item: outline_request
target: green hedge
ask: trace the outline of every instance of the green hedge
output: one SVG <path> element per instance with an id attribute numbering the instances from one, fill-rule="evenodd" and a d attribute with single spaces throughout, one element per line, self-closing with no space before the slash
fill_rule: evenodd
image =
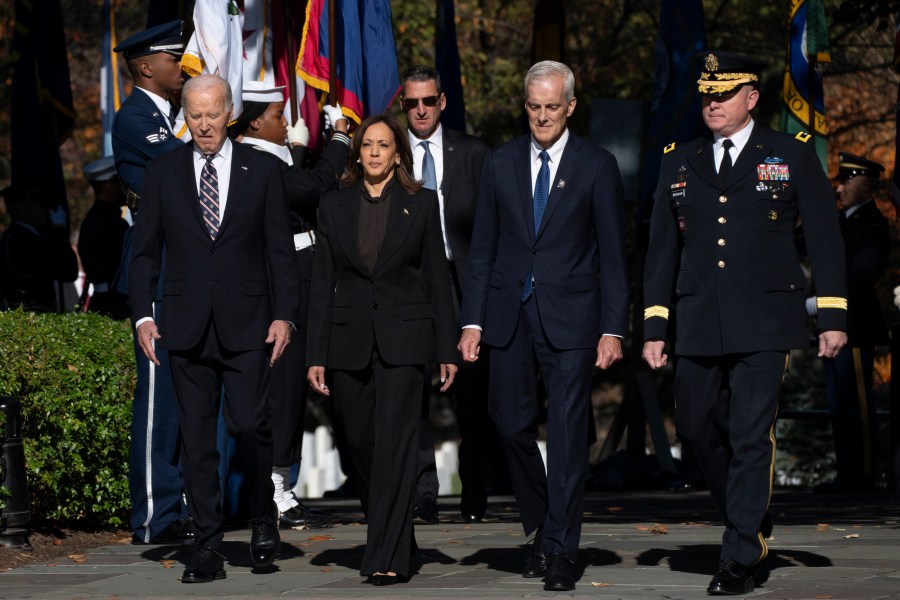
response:
<path id="1" fill-rule="evenodd" d="M 93 314 L 40 314 L 12 311 L 0 313 L 0 395 L 18 397 L 23 404 L 26 465 L 31 496 L 32 522 L 44 521 L 91 526 L 118 526 L 126 523 L 129 505 L 127 464 L 130 440 L 131 400 L 136 377 L 131 332 L 127 322 L 118 322 Z"/>

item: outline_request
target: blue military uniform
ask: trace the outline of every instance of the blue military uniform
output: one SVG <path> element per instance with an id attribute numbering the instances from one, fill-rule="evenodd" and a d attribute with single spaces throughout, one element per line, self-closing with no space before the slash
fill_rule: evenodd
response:
<path id="1" fill-rule="evenodd" d="M 183 480 L 180 462 L 181 447 L 175 394 L 170 372 L 168 352 L 158 346 L 156 354 L 161 365 L 153 365 L 138 347 L 135 335 L 135 353 L 137 365 L 137 381 L 133 403 L 131 448 L 129 462 L 129 485 L 132 508 L 130 523 L 134 535 L 133 543 L 190 541 L 192 535 L 183 498 Z M 173 132 L 169 114 L 164 114 L 146 91 L 136 87 L 116 114 L 112 130 L 112 146 L 118 173 L 134 216 L 138 218 L 140 196 L 146 167 L 149 161 L 183 145 Z M 145 30 L 125 40 L 114 49 L 123 53 L 126 60 L 158 52 L 165 52 L 180 55 L 183 49 L 181 34 L 182 24 L 180 20 Z M 130 262 L 130 244 L 132 228 L 127 233 L 123 250 L 123 268 Z M 117 287 L 127 293 L 127 270 L 120 269 Z M 159 319 L 161 294 L 157 293 L 154 318 Z"/>
<path id="2" fill-rule="evenodd" d="M 694 448 L 700 468 L 725 521 L 720 567 L 707 592 L 714 594 L 746 593 L 753 590 L 752 572 L 768 553 L 765 539 L 772 531 L 768 513 L 775 453 L 774 426 L 781 382 L 790 350 L 808 346 L 804 290 L 807 286 L 793 234 L 799 219 L 804 231 L 818 291 L 818 325 L 821 331 L 846 331 L 847 300 L 843 253 L 832 189 L 806 133 L 792 135 L 771 131 L 750 119 L 742 128 L 715 139 L 724 152 L 717 169 L 714 139 L 702 138 L 665 149 L 655 193 L 645 274 L 644 340 L 650 342 L 674 338 L 676 422 L 679 437 Z M 713 97 L 704 106 L 733 99 L 743 85 L 756 86 L 760 64 L 734 55 L 708 52 L 698 86 L 699 93 Z M 730 153 L 731 145 L 739 149 L 735 160 Z"/>

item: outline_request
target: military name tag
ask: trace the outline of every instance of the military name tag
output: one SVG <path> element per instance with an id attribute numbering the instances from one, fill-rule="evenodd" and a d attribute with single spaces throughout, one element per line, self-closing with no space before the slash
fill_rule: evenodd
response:
<path id="1" fill-rule="evenodd" d="M 684 198 L 686 194 L 686 190 L 684 188 L 680 188 L 680 189 L 673 190 L 670 195 L 672 199 L 677 198 Z"/>

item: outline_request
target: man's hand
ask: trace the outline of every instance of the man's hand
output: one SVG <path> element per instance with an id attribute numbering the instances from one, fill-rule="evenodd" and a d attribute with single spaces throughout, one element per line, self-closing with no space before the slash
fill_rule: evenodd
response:
<path id="1" fill-rule="evenodd" d="M 646 341 L 643 347 L 642 356 L 652 369 L 660 368 L 666 365 L 667 361 L 667 355 L 663 353 L 665 342 L 661 340 Z"/>
<path id="2" fill-rule="evenodd" d="M 481 331 L 474 328 L 465 328 L 463 331 L 459 342 L 457 348 L 460 352 L 464 361 L 469 362 L 475 362 L 478 358 L 480 350 Z"/>
<path id="3" fill-rule="evenodd" d="M 308 370 L 307 379 L 314 391 L 324 396 L 330 396 L 330 391 L 325 383 L 325 366 L 311 366 Z"/>
<path id="4" fill-rule="evenodd" d="M 274 343 L 270 360 L 270 366 L 274 365 L 282 355 L 285 349 L 290 342 L 291 326 L 287 321 L 277 320 L 270 325 L 265 343 L 268 344 Z"/>
<path id="5" fill-rule="evenodd" d="M 157 366 L 161 364 L 155 355 L 154 341 L 160 339 L 162 336 L 158 333 L 158 329 L 154 321 L 148 320 L 141 324 L 137 329 L 138 343 L 146 357 Z"/>
<path id="6" fill-rule="evenodd" d="M 595 363 L 595 367 L 605 370 L 623 358 L 623 354 L 621 346 L 621 340 L 617 337 L 609 335 L 603 335 L 598 343 L 597 350 L 597 359 Z"/>
<path id="7" fill-rule="evenodd" d="M 819 350 L 817 356 L 819 357 L 834 358 L 847 343 L 848 339 L 847 334 L 842 331 L 832 330 L 824 331 L 819 334 Z"/>
<path id="8" fill-rule="evenodd" d="M 449 363 L 441 363 L 439 367 L 440 379 L 442 385 L 440 388 L 440 392 L 445 392 L 451 387 L 458 369 L 457 365 Z"/>

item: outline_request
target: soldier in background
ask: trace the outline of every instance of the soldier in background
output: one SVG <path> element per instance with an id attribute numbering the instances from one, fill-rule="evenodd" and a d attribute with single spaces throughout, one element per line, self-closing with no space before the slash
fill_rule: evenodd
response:
<path id="1" fill-rule="evenodd" d="M 123 243 L 128 224 L 122 217 L 122 210 L 125 203 L 125 194 L 118 180 L 114 159 L 110 156 L 101 158 L 85 165 L 84 172 L 94 192 L 95 200 L 81 224 L 78 242 L 78 251 L 86 277 L 83 294 L 85 310 L 106 315 L 118 320 L 129 317 L 126 296 L 117 291 L 112 283 L 119 266 Z M 86 294 L 90 286 L 94 286 L 91 295 Z"/>

